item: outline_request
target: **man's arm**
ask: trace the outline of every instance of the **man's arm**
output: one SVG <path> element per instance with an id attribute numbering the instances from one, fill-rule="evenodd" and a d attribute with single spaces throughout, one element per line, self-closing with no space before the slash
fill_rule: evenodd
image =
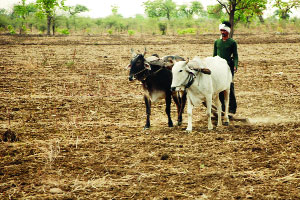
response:
<path id="1" fill-rule="evenodd" d="M 217 56 L 217 40 L 216 42 L 215 40 L 214 45 L 213 57 L 216 56 Z"/>
<path id="2" fill-rule="evenodd" d="M 235 41 L 233 44 L 233 55 L 234 67 L 234 71 L 237 72 L 238 64 L 238 55 L 237 48 L 237 44 Z"/>

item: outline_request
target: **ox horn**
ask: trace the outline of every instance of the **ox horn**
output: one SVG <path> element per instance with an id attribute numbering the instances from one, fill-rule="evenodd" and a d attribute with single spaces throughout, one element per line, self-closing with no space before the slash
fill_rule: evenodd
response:
<path id="1" fill-rule="evenodd" d="M 190 63 L 189 62 L 189 58 L 186 59 L 186 64 Z"/>
<path id="2" fill-rule="evenodd" d="M 131 48 L 132 57 L 136 56 L 136 53 L 135 53 L 133 48 Z"/>
<path id="3" fill-rule="evenodd" d="M 147 52 L 147 50 L 145 46 L 143 56 L 145 56 Z"/>

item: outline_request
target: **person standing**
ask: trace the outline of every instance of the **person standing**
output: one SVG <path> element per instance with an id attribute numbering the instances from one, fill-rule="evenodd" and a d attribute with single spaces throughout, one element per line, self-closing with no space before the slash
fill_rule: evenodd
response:
<path id="1" fill-rule="evenodd" d="M 232 78 L 234 75 L 237 71 L 238 67 L 238 58 L 237 45 L 236 41 L 229 37 L 229 34 L 231 30 L 231 26 L 230 22 L 226 21 L 219 25 L 219 29 L 221 33 L 221 38 L 216 40 L 214 43 L 214 47 L 213 56 L 218 56 L 226 60 L 230 68 L 232 74 Z M 237 104 L 234 89 L 234 84 L 232 81 L 230 88 L 229 110 L 229 113 L 234 114 L 236 113 L 237 108 Z M 220 100 L 222 104 L 222 110 L 225 111 L 224 96 L 223 92 L 222 91 L 219 95 Z"/>

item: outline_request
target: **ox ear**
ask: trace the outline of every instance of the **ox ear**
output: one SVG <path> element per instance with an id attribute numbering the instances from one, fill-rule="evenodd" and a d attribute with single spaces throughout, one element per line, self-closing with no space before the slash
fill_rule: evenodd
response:
<path id="1" fill-rule="evenodd" d="M 147 63 L 144 64 L 144 65 L 146 69 L 151 70 L 151 66 Z"/>
<path id="2" fill-rule="evenodd" d="M 130 64 L 126 66 L 125 69 L 130 70 L 131 68 L 131 64 Z"/>
<path id="3" fill-rule="evenodd" d="M 211 70 L 207 68 L 201 68 L 200 71 L 201 72 L 204 74 L 206 74 L 210 75 L 211 74 Z"/>
<path id="4" fill-rule="evenodd" d="M 138 54 L 135 53 L 133 48 L 131 48 L 131 52 L 133 58 L 134 57 Z"/>

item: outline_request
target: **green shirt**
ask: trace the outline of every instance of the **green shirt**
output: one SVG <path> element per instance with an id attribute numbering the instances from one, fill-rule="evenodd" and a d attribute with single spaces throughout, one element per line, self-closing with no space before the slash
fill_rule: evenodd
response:
<path id="1" fill-rule="evenodd" d="M 232 57 L 233 59 L 235 68 L 236 67 L 238 67 L 238 60 L 237 45 L 236 41 L 231 38 L 229 38 L 225 41 L 224 41 L 221 39 L 216 40 L 214 44 L 214 49 L 213 56 L 217 56 L 217 55 L 224 59 L 229 63 L 231 63 Z"/>

